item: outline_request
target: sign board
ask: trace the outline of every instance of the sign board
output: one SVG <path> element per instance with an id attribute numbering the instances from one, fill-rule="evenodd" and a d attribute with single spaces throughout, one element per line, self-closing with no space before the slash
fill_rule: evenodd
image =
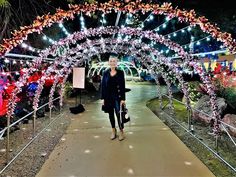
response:
<path id="1" fill-rule="evenodd" d="M 85 68 L 73 68 L 73 88 L 83 88 L 84 90 L 85 86 Z"/>

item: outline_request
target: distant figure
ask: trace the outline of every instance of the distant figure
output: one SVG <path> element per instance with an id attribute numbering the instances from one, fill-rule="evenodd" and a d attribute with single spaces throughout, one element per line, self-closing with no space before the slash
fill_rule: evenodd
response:
<path id="1" fill-rule="evenodd" d="M 124 133 L 123 128 L 124 130 L 124 125 L 120 119 L 120 105 L 125 104 L 125 83 L 124 72 L 121 70 L 117 69 L 117 57 L 115 56 L 111 56 L 108 63 L 109 63 L 110 68 L 104 71 L 101 86 L 101 94 L 102 104 L 103 104 L 102 108 L 104 112 L 109 113 L 109 117 L 112 129 L 112 133 L 110 139 L 113 140 L 117 137 L 117 133 L 115 123 L 114 109 L 117 119 L 118 125 L 120 130 L 119 139 L 120 141 L 124 139 Z"/>
<path id="2" fill-rule="evenodd" d="M 214 74 L 220 74 L 222 69 L 222 67 L 220 63 L 216 63 L 216 67 L 214 69 Z"/>

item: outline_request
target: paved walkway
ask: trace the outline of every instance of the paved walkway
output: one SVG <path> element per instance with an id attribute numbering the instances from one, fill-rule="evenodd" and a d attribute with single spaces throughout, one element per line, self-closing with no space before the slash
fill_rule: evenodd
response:
<path id="1" fill-rule="evenodd" d="M 212 177 L 214 176 L 202 162 L 180 141 L 176 135 L 147 108 L 145 102 L 156 95 L 156 87 L 148 85 L 141 86 L 137 85 L 127 85 L 128 88 L 131 88 L 131 92 L 127 93 L 127 104 L 132 120 L 131 126 L 126 125 L 126 138 L 124 141 L 110 140 L 110 125 L 107 114 L 100 111 L 101 107 L 100 101 L 98 101 L 85 105 L 86 111 L 78 115 L 71 115 L 72 122 L 62 140 L 56 147 L 36 177 L 60 177 L 93 176 L 145 176 L 168 177 Z"/>

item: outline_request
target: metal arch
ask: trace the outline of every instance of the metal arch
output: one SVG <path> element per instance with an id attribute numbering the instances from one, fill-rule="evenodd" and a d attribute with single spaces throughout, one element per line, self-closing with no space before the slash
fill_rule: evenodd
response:
<path id="1" fill-rule="evenodd" d="M 88 77 L 89 77 L 92 69 L 94 69 L 93 72 L 92 76 L 94 76 L 95 73 L 99 67 L 100 67 L 99 71 L 98 72 L 99 74 L 101 70 L 106 66 L 103 65 L 106 65 L 106 62 L 100 62 L 98 65 L 98 62 L 95 66 L 90 68 L 88 73 L 87 76 Z M 126 68 L 128 68 L 131 74 L 131 78 L 134 79 L 134 76 L 132 70 L 131 70 L 129 65 L 131 65 L 136 71 L 137 69 L 137 72 L 140 78 L 140 75 L 137 68 L 131 63 L 129 62 L 123 61 L 125 62 L 118 62 L 118 67 L 120 63 L 121 64 L 124 64 Z M 123 69 L 125 76 L 127 76 L 126 71 L 125 73 L 125 69 L 124 71 Z M 99 66 L 100 64 L 101 66 Z"/>

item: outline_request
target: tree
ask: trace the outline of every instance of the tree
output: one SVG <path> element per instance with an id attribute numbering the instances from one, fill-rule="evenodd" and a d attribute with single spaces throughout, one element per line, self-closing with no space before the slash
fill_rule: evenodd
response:
<path id="1" fill-rule="evenodd" d="M 3 8 L 8 8 L 10 5 L 11 4 L 7 1 L 9 0 L 0 0 L 0 7 Z"/>

